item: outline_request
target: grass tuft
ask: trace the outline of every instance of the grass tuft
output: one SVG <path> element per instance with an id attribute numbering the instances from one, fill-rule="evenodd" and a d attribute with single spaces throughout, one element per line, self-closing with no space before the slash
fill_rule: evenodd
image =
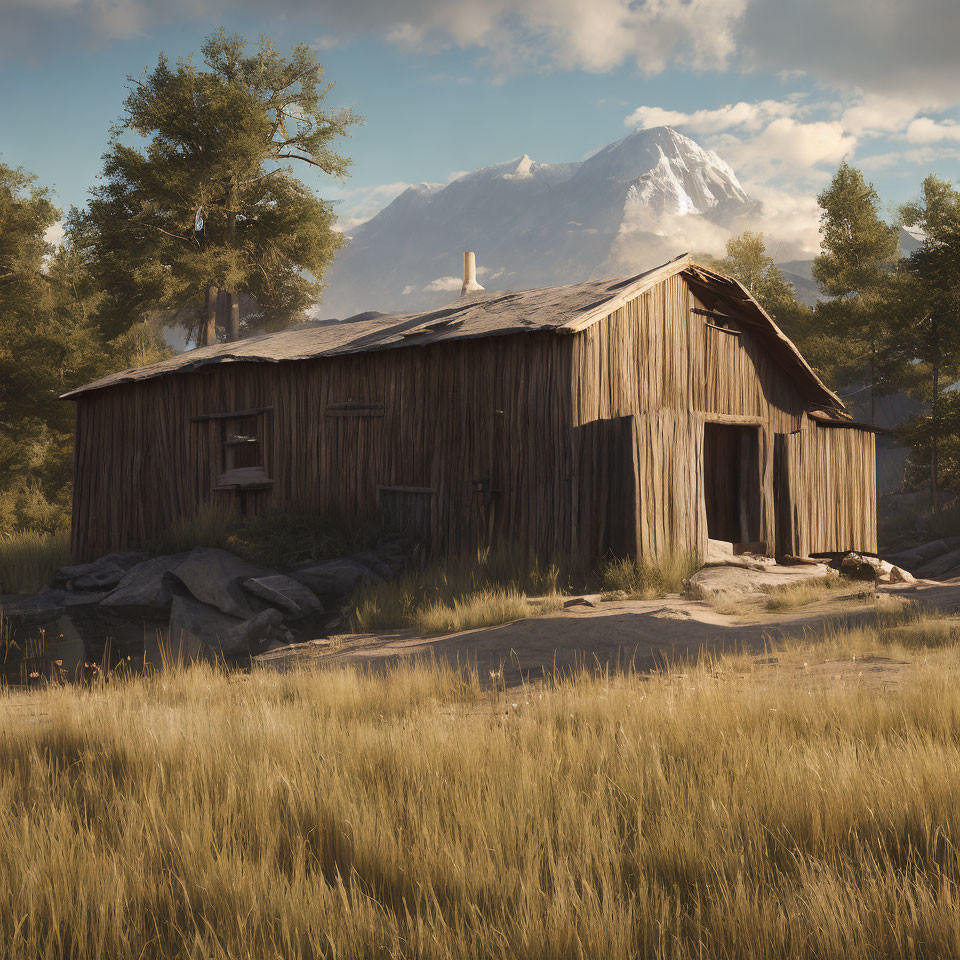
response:
<path id="1" fill-rule="evenodd" d="M 669 554 L 656 561 L 650 561 L 639 558 L 625 558 L 608 561 L 600 567 L 604 591 L 621 591 L 632 599 L 651 599 L 663 595 L 683 592 L 686 583 L 699 567 L 697 557 L 689 552 L 680 551 Z"/>
<path id="2" fill-rule="evenodd" d="M 471 556 L 449 558 L 409 569 L 393 581 L 360 590 L 353 599 L 349 618 L 350 628 L 359 633 L 396 629 L 413 629 L 420 633 L 431 634 L 495 625 L 531 616 L 559 606 L 561 571 L 557 565 L 542 566 L 511 550 L 482 550 Z M 545 598 L 541 603 L 531 604 L 527 597 Z"/>
<path id="3" fill-rule="evenodd" d="M 70 562 L 70 532 L 45 532 L 37 530 L 22 530 L 0 534 L 0 593 L 11 594 L 23 594 L 36 592 L 49 583 L 58 568 Z"/>
<path id="4" fill-rule="evenodd" d="M 794 584 L 770 588 L 764 603 L 765 609 L 774 612 L 782 612 L 791 611 L 810 604 L 827 599 L 839 590 L 849 590 L 852 584 L 850 580 L 837 576 L 827 576 L 808 579 Z M 865 598 L 874 594 L 873 584 L 861 586 L 856 597 Z"/>

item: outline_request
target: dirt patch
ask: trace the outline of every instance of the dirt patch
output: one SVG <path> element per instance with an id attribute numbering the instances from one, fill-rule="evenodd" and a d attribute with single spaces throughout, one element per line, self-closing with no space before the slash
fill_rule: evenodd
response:
<path id="1" fill-rule="evenodd" d="M 782 640 L 806 637 L 829 626 L 840 628 L 874 624 L 876 617 L 873 596 L 837 591 L 820 602 L 787 614 L 765 611 L 760 601 L 746 605 L 735 615 L 718 612 L 705 602 L 676 597 L 647 601 L 611 601 L 592 606 L 572 606 L 546 616 L 466 632 L 427 638 L 398 633 L 348 636 L 273 650 L 257 659 L 262 664 L 282 668 L 308 663 L 364 665 L 373 668 L 386 668 L 410 657 L 431 657 L 462 665 L 475 665 L 483 678 L 489 675 L 507 684 L 533 680 L 556 669 L 564 671 L 587 665 L 599 668 L 648 670 L 702 654 L 736 652 L 763 654 Z M 960 609 L 960 583 L 881 587 L 879 593 L 901 595 L 915 602 L 923 609 L 950 612 Z M 878 670 L 861 665 L 836 668 L 836 672 L 880 677 L 888 667 Z M 825 675 L 832 667 L 816 668 Z"/>

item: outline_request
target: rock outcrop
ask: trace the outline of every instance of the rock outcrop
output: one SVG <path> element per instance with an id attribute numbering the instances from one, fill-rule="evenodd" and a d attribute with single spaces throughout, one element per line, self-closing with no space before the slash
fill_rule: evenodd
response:
<path id="1" fill-rule="evenodd" d="M 359 588 L 380 584 L 397 575 L 408 559 L 405 544 L 391 542 L 349 557 L 308 564 L 286 573 L 255 564 L 219 548 L 198 547 L 186 553 L 145 558 L 139 553 L 111 554 L 88 563 L 58 569 L 51 586 L 35 596 L 14 598 L 3 605 L 20 650 L 48 649 L 47 660 L 68 676 L 86 664 L 117 658 L 153 663 L 206 659 L 241 660 L 261 653 L 272 645 L 317 639 L 341 618 L 344 602 Z"/>

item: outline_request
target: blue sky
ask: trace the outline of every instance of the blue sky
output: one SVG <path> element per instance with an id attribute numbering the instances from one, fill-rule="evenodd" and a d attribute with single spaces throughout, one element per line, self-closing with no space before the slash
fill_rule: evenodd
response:
<path id="1" fill-rule="evenodd" d="M 788 252 L 806 254 L 816 242 L 816 194 L 843 156 L 863 167 L 890 207 L 913 196 L 927 171 L 960 180 L 960 68 L 953 50 L 960 31 L 960 6 L 951 0 L 845 0 L 842 12 L 826 0 L 798 4 L 769 0 L 511 0 L 357 0 L 248 2 L 157 0 L 0 0 L 0 161 L 30 170 L 54 190 L 60 206 L 81 205 L 98 172 L 109 127 L 121 114 L 127 76 L 154 65 L 161 50 L 172 57 L 197 51 L 204 37 L 222 25 L 252 39 L 264 32 L 282 49 L 296 42 L 316 43 L 335 89 L 332 100 L 367 117 L 342 148 L 356 163 L 346 185 L 306 173 L 305 178 L 321 196 L 338 200 L 346 228 L 386 203 L 409 182 L 446 180 L 456 173 L 527 153 L 540 162 L 577 160 L 637 127 L 669 122 L 728 161 L 766 210 L 760 226 Z"/>

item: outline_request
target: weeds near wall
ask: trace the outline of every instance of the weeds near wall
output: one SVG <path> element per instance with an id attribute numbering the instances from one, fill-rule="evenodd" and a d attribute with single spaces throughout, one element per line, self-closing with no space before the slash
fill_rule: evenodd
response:
<path id="1" fill-rule="evenodd" d="M 687 551 L 675 551 L 655 561 L 633 558 L 627 558 L 608 561 L 601 566 L 601 575 L 604 591 L 623 591 L 629 598 L 647 599 L 683 591 L 687 582 L 700 566 L 696 555 Z"/>
<path id="2" fill-rule="evenodd" d="M 560 605 L 559 594 L 569 588 L 573 575 L 556 565 L 543 566 L 517 551 L 485 549 L 467 557 L 453 557 L 409 569 L 393 581 L 360 591 L 354 598 L 349 620 L 351 629 L 360 632 L 408 628 L 429 634 L 493 625 L 540 614 Z M 542 598 L 532 605 L 527 598 Z"/>

